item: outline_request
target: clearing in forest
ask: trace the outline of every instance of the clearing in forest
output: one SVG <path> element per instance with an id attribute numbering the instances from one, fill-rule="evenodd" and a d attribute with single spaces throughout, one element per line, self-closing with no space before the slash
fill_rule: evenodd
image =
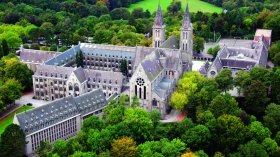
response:
<path id="1" fill-rule="evenodd" d="M 220 13 L 222 12 L 222 8 L 216 6 L 206 2 L 199 0 L 181 0 L 182 4 L 182 8 L 184 11 L 188 2 L 190 12 L 195 12 L 199 11 L 206 12 L 214 13 L 215 12 Z M 143 0 L 135 4 L 131 4 L 129 8 L 128 8 L 130 12 L 134 9 L 137 8 L 142 7 L 144 12 L 145 11 L 148 9 L 151 13 L 156 12 L 159 1 L 160 0 Z M 170 4 L 173 1 L 171 0 L 161 0 L 160 3 L 162 10 L 167 10 L 167 8 Z"/>

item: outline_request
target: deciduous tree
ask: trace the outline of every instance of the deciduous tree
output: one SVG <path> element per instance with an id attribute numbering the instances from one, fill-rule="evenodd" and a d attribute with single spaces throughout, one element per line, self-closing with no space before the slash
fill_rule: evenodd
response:
<path id="1" fill-rule="evenodd" d="M 113 140 L 112 144 L 111 155 L 117 157 L 132 157 L 137 156 L 138 148 L 135 141 L 131 138 L 129 137 L 125 137 L 120 139 L 114 140 Z"/>
<path id="2" fill-rule="evenodd" d="M 19 156 L 23 156 L 24 154 L 23 150 L 26 145 L 28 142 L 25 141 L 25 135 L 23 131 L 19 126 L 15 124 L 12 124 L 8 126 L 2 134 L 1 137 L 1 144 L 0 142 L 1 147 L 0 156 L 10 157 Z"/>
<path id="3" fill-rule="evenodd" d="M 277 133 L 280 129 L 280 123 L 279 125 L 280 117 L 280 105 L 279 105 L 273 103 L 269 104 L 266 108 L 265 112 L 265 116 L 263 116 L 263 120 L 264 122 L 263 121 L 264 126 L 268 127 L 269 129 L 273 134 L 273 135 Z"/>
<path id="4" fill-rule="evenodd" d="M 228 68 L 223 69 L 218 75 L 217 75 L 215 79 L 218 84 L 218 85 L 221 90 L 222 91 L 226 92 L 227 91 L 233 89 L 233 85 L 234 83 L 231 70 Z"/>
<path id="5" fill-rule="evenodd" d="M 150 121 L 150 116 L 149 112 L 140 108 L 127 108 L 124 113 L 124 123 L 128 125 L 131 130 L 135 135 L 135 140 L 141 142 L 139 141 L 151 140 L 152 138 L 152 136 L 151 131 L 153 127 L 151 122 Z"/>
<path id="6" fill-rule="evenodd" d="M 269 157 L 269 156 L 266 151 L 262 145 L 257 143 L 257 142 L 253 140 L 243 145 L 241 145 L 238 147 L 238 151 L 244 156 L 249 157 Z"/>

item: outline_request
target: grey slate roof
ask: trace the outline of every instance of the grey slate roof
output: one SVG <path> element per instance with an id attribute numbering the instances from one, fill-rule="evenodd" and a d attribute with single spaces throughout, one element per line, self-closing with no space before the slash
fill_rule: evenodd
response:
<path id="1" fill-rule="evenodd" d="M 204 54 L 200 53 L 193 53 L 193 57 L 197 57 L 206 58 L 210 60 L 213 59 L 213 55 L 209 54 L 206 54 L 202 53 Z"/>
<path id="2" fill-rule="evenodd" d="M 67 50 L 54 58 L 51 59 L 44 63 L 47 65 L 55 65 L 55 63 L 58 63 L 63 61 L 64 63 L 70 60 L 70 59 L 74 59 L 77 52 L 80 51 L 80 45 L 76 45 L 78 46 L 75 46 Z"/>
<path id="3" fill-rule="evenodd" d="M 20 61 L 23 62 L 30 63 L 28 62 L 33 63 L 35 63 L 40 64 L 47 61 L 48 60 L 62 53 L 57 52 L 49 51 L 34 50 L 30 49 L 21 49 L 20 56 Z"/>
<path id="4" fill-rule="evenodd" d="M 248 69 L 248 70 L 255 66 L 256 64 L 256 62 L 252 61 L 241 60 L 237 59 L 234 60 L 230 59 L 221 59 L 221 60 L 223 67 L 237 68 L 244 69 Z"/>
<path id="5" fill-rule="evenodd" d="M 160 54 L 158 52 L 154 51 L 154 52 L 147 56 L 141 63 L 141 65 L 142 65 L 145 72 L 149 80 L 151 81 L 155 79 L 163 69 L 163 67 L 159 60 Z"/>
<path id="6" fill-rule="evenodd" d="M 73 98 L 82 117 L 86 115 L 102 108 L 106 106 L 107 105 L 107 101 L 101 89 L 97 89 L 92 91 L 91 91 L 74 98 Z"/>
<path id="7" fill-rule="evenodd" d="M 162 27 L 164 24 L 164 22 L 161 9 L 160 4 L 158 4 L 158 10 L 157 10 L 155 19 L 153 28 L 156 27 Z"/>
<path id="8" fill-rule="evenodd" d="M 16 114 L 16 117 L 19 123 L 19 125 L 24 131 L 26 135 L 28 135 L 45 128 L 50 126 L 61 122 L 69 118 L 71 118 L 79 115 L 81 113 L 79 113 L 71 95 L 64 98 L 53 101 L 47 104 L 19 114 Z"/>
<path id="9" fill-rule="evenodd" d="M 86 81 L 86 77 L 84 71 L 85 70 L 81 67 L 79 67 L 73 71 L 77 78 L 80 83 L 84 83 L 82 82 Z"/>
<path id="10" fill-rule="evenodd" d="M 220 72 L 223 68 L 223 66 L 221 61 L 218 56 L 217 58 L 216 56 L 216 58 L 212 64 L 216 67 L 217 71 Z"/>
<path id="11" fill-rule="evenodd" d="M 37 76 L 48 77 L 60 79 L 65 79 L 67 80 L 72 72 L 73 70 L 74 72 L 74 68 L 70 67 L 53 66 L 51 65 L 41 65 L 39 66 L 38 66 L 37 70 L 34 74 L 33 76 Z"/>
<path id="12" fill-rule="evenodd" d="M 134 62 L 133 69 L 137 69 L 136 68 L 140 63 L 140 62 L 146 58 L 146 56 L 147 56 L 153 52 L 156 48 L 149 47 L 137 46 L 136 49 Z"/>
<path id="13" fill-rule="evenodd" d="M 174 35 L 174 33 L 172 36 L 167 39 L 167 40 L 162 43 L 164 44 L 161 44 L 160 48 L 166 48 L 175 49 L 179 49 L 179 42 Z"/>
<path id="14" fill-rule="evenodd" d="M 210 62 L 209 64 L 208 59 L 201 67 L 199 70 L 199 71 L 202 75 L 206 76 L 208 68 L 210 67 Z"/>
<path id="15" fill-rule="evenodd" d="M 165 67 L 169 69 L 177 70 L 179 65 L 180 54 L 180 50 L 176 49 L 164 49 L 160 48 L 155 51 L 158 53 L 159 53 L 160 57 L 165 57 L 166 59 L 166 63 Z"/>
<path id="16" fill-rule="evenodd" d="M 80 49 L 81 49 L 84 55 L 95 56 L 108 57 L 117 58 L 122 59 L 120 58 L 127 59 L 132 59 L 132 61 L 135 57 L 135 53 L 136 49 L 135 47 L 121 46 L 109 45 L 97 44 L 81 43 Z"/>
<path id="17" fill-rule="evenodd" d="M 172 79 L 164 78 L 153 88 L 153 92 L 159 96 L 161 98 L 165 98 L 168 94 L 168 93 L 171 89 L 172 86 L 173 88 L 174 80 Z"/>
<path id="18" fill-rule="evenodd" d="M 96 70 L 84 69 L 85 76 L 88 80 L 90 82 L 95 82 L 99 83 L 99 80 L 101 84 L 104 83 L 109 85 L 109 84 L 117 86 L 121 86 L 122 85 L 123 77 L 124 77 L 121 72 L 106 71 Z"/>

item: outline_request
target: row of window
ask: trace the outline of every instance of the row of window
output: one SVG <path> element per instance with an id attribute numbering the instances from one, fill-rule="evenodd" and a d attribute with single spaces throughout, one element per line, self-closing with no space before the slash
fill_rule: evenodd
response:
<path id="1" fill-rule="evenodd" d="M 117 57 L 123 58 L 127 58 L 132 59 L 132 58 L 130 55 L 129 57 L 125 56 L 124 57 L 122 56 L 114 55 L 110 56 L 112 55 L 108 55 L 108 57 L 114 57 L 119 58 Z M 83 53 L 84 56 L 98 56 L 100 55 L 96 54 L 90 53 L 92 54 L 88 53 Z M 101 57 L 104 55 L 100 54 Z M 106 53 L 104 56 L 107 57 Z"/>
<path id="2" fill-rule="evenodd" d="M 46 140 L 50 140 L 50 142 L 53 142 L 57 140 L 58 139 L 63 139 L 64 137 L 74 133 L 77 131 L 76 120 L 76 118 L 73 118 L 64 122 L 49 128 L 39 132 L 33 135 L 31 135 L 31 139 L 32 149 L 33 151 L 37 149 L 40 145 L 40 141 L 44 141 L 45 142 Z"/>

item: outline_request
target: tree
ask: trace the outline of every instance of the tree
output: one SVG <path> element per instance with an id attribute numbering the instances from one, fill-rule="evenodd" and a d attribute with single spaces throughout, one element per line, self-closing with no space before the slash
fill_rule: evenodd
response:
<path id="1" fill-rule="evenodd" d="M 240 145 L 238 148 L 238 151 L 241 152 L 242 155 L 248 157 L 269 157 L 269 156 L 262 145 L 257 143 L 257 142 L 253 140 L 251 141 L 250 141 L 244 145 Z"/>
<path id="2" fill-rule="evenodd" d="M 217 120 L 217 133 L 219 136 L 217 140 L 216 140 L 219 147 L 219 148 L 223 149 L 225 153 L 229 153 L 230 150 L 237 148 L 238 145 L 243 143 L 244 142 L 246 137 L 248 137 L 248 128 L 245 126 L 244 125 L 240 118 L 230 115 L 221 115 Z"/>
<path id="3" fill-rule="evenodd" d="M 273 156 L 275 154 L 278 147 L 278 146 L 275 140 L 272 139 L 268 137 L 269 138 L 265 138 L 262 142 L 263 143 L 261 143 L 264 148 L 268 154 L 269 156 Z"/>
<path id="4" fill-rule="evenodd" d="M 140 108 L 127 108 L 124 112 L 124 123 L 128 125 L 128 126 L 135 135 L 135 137 L 134 139 L 139 142 L 148 140 L 152 139 L 152 136 L 151 131 L 153 127 L 151 122 L 150 121 L 150 116 L 149 112 Z"/>
<path id="5" fill-rule="evenodd" d="M 210 157 L 202 150 L 200 150 L 193 153 L 199 157 Z"/>
<path id="6" fill-rule="evenodd" d="M 193 50 L 198 53 L 199 53 L 204 50 L 204 45 L 205 41 L 204 38 L 195 36 L 193 39 Z"/>
<path id="7" fill-rule="evenodd" d="M 248 89 L 248 85 L 251 83 L 251 79 L 250 75 L 247 71 L 243 70 L 239 70 L 237 75 L 236 76 L 234 80 L 234 85 L 237 87 L 239 95 L 240 94 L 245 94 L 246 90 Z"/>
<path id="8" fill-rule="evenodd" d="M 63 52 L 69 49 L 65 46 L 62 46 L 59 50 L 59 52 Z"/>
<path id="9" fill-rule="evenodd" d="M 265 138 L 269 138 L 271 134 L 270 130 L 266 127 L 263 126 L 261 122 L 255 121 L 256 122 L 252 122 L 249 126 L 249 130 L 252 137 L 251 139 L 257 141 L 255 142 L 260 142 L 258 143 L 262 142 Z"/>
<path id="10" fill-rule="evenodd" d="M 111 42 L 111 40 L 113 36 L 113 32 L 112 32 L 109 30 L 97 30 L 94 34 L 94 39 L 95 43 L 100 44 L 104 43 L 105 45 L 105 43 L 110 44 Z"/>
<path id="11" fill-rule="evenodd" d="M 57 51 L 58 48 L 56 44 L 52 44 L 50 48 L 50 51 Z"/>
<path id="12" fill-rule="evenodd" d="M 263 115 L 265 109 L 269 100 L 269 99 L 267 96 L 267 86 L 262 82 L 258 80 L 256 81 L 252 81 L 251 85 L 248 88 L 249 92 L 246 97 L 245 99 L 245 103 L 247 110 L 247 112 L 254 115 L 258 117 Z"/>
<path id="13" fill-rule="evenodd" d="M 220 72 L 216 77 L 215 79 L 218 84 L 219 88 L 220 89 L 226 93 L 226 91 L 233 89 L 233 85 L 234 83 L 231 70 L 228 68 L 226 68 L 221 71 Z"/>
<path id="14" fill-rule="evenodd" d="M 186 104 L 188 103 L 188 99 L 186 94 L 184 93 L 180 93 L 182 92 L 175 91 L 172 95 L 172 96 L 169 102 L 169 105 L 175 108 L 180 111 L 182 111 L 184 109 Z"/>
<path id="15" fill-rule="evenodd" d="M 5 77 L 6 79 L 10 78 L 14 78 L 20 83 L 24 90 L 30 90 L 28 89 L 32 88 L 32 79 L 33 71 L 28 68 L 26 64 L 20 63 L 15 63 L 8 67 L 7 68 L 5 73 Z"/>
<path id="16" fill-rule="evenodd" d="M 125 107 L 129 105 L 129 97 L 127 95 L 123 94 L 122 93 L 118 99 L 119 104 Z"/>
<path id="17" fill-rule="evenodd" d="M 132 98 L 131 107 L 134 108 L 141 106 L 140 105 L 139 99 L 138 99 L 137 95 L 134 95 Z"/>
<path id="18" fill-rule="evenodd" d="M 40 50 L 40 47 L 38 43 L 32 43 L 30 47 L 30 49 L 39 50 Z"/>
<path id="19" fill-rule="evenodd" d="M 113 140 L 112 145 L 112 147 L 111 152 L 112 156 L 121 157 L 132 157 L 137 156 L 138 147 L 137 147 L 136 143 L 132 138 L 128 137 L 125 137 L 117 140 Z"/>
<path id="20" fill-rule="evenodd" d="M 265 85 L 267 88 L 270 85 L 271 81 L 271 72 L 270 70 L 263 67 L 256 66 L 252 68 L 249 73 L 251 77 L 252 81 L 256 81 L 258 80 L 266 84 Z"/>
<path id="21" fill-rule="evenodd" d="M 169 139 L 179 138 L 188 130 L 194 127 L 195 126 L 191 118 L 185 118 L 182 122 L 178 123 L 174 123 L 172 124 L 170 129 L 168 133 L 169 137 Z"/>
<path id="22" fill-rule="evenodd" d="M 132 137 L 134 136 L 133 133 L 128 126 L 129 125 L 127 125 L 123 122 L 121 122 L 115 125 L 109 125 L 107 128 L 111 133 L 113 137 L 113 139 L 117 139 L 125 137 Z"/>
<path id="23" fill-rule="evenodd" d="M 46 142 L 42 141 L 40 141 L 40 145 L 38 149 L 37 147 L 36 153 L 41 157 L 47 157 L 47 152 L 51 152 L 52 150 L 52 145 L 48 139 Z"/>
<path id="24" fill-rule="evenodd" d="M 265 112 L 265 116 L 263 116 L 263 122 L 264 126 L 268 127 L 269 129 L 272 133 L 274 136 L 280 129 L 280 123 L 279 125 L 280 117 L 280 105 L 277 105 L 273 103 L 269 104 L 266 108 Z"/>
<path id="25" fill-rule="evenodd" d="M 63 140 L 57 140 L 56 142 L 55 140 L 53 154 L 57 153 L 59 156 L 67 156 L 67 149 L 66 142 Z"/>
<path id="26" fill-rule="evenodd" d="M 14 102 L 14 101 L 18 99 L 22 96 L 22 92 L 23 88 L 19 82 L 17 80 L 13 79 L 8 79 L 4 84 L 4 85 L 0 87 L 1 88 L 0 93 L 2 93 L 2 96 L 5 96 L 5 98 L 1 100 L 5 100 L 6 105 L 7 104 L 10 104 Z"/>
<path id="27" fill-rule="evenodd" d="M 191 146 L 194 150 L 198 150 L 206 148 L 209 146 L 211 137 L 211 134 L 208 128 L 203 125 L 200 125 L 200 124 L 188 130 L 183 134 L 181 138 L 184 143 L 186 143 L 187 146 Z"/>
<path id="28" fill-rule="evenodd" d="M 280 131 L 278 131 L 275 136 L 274 139 L 277 143 L 279 146 L 280 142 Z"/>
<path id="29" fill-rule="evenodd" d="M 107 123 L 111 125 L 115 125 L 121 122 L 122 122 L 124 110 L 126 109 L 122 106 L 118 105 L 117 107 L 112 109 L 112 110 L 109 111 L 109 115 L 107 119 L 106 120 Z"/>
<path id="30" fill-rule="evenodd" d="M 154 127 L 154 129 L 160 124 L 161 114 L 162 113 L 158 110 L 154 109 L 150 112 L 150 115 L 151 121 Z"/>
<path id="31" fill-rule="evenodd" d="M 81 130 L 87 133 L 88 133 L 90 129 L 95 129 L 100 130 L 104 128 L 105 128 L 105 124 L 104 121 L 95 116 L 92 116 L 88 118 L 83 121 L 83 124 Z"/>
<path id="32" fill-rule="evenodd" d="M 127 76 L 128 72 L 127 63 L 126 59 L 122 59 L 120 62 L 120 71 L 124 74 L 122 75 Z"/>
<path id="33" fill-rule="evenodd" d="M 272 102 L 279 103 L 280 103 L 280 88 L 279 90 L 278 86 L 280 83 L 280 68 L 276 67 L 274 70 L 273 75 L 271 79 L 271 96 Z"/>
<path id="34" fill-rule="evenodd" d="M 25 141 L 25 135 L 23 131 L 19 126 L 15 124 L 12 124 L 8 126 L 2 134 L 0 143 L 1 147 L 0 156 L 10 157 L 19 156 L 23 156 L 24 154 L 23 150 L 26 145 L 28 142 Z"/>
<path id="35" fill-rule="evenodd" d="M 2 48 L 4 55 L 4 56 L 8 55 L 8 54 L 10 50 L 8 46 L 7 42 L 4 38 L 2 41 Z"/>
<path id="36" fill-rule="evenodd" d="M 45 51 L 49 51 L 48 47 L 47 46 L 43 46 L 39 49 Z"/>
<path id="37" fill-rule="evenodd" d="M 76 63 L 77 68 L 78 67 L 82 67 L 83 69 L 84 65 L 84 60 L 82 59 L 84 59 L 82 51 L 78 51 L 76 54 L 76 61 L 75 59 Z"/>
<path id="38" fill-rule="evenodd" d="M 235 100 L 230 94 L 226 93 L 225 95 L 217 95 L 212 101 L 209 106 L 208 110 L 212 112 L 215 117 L 218 118 L 220 116 L 224 114 L 233 115 L 239 109 L 238 106 L 237 102 Z"/>

